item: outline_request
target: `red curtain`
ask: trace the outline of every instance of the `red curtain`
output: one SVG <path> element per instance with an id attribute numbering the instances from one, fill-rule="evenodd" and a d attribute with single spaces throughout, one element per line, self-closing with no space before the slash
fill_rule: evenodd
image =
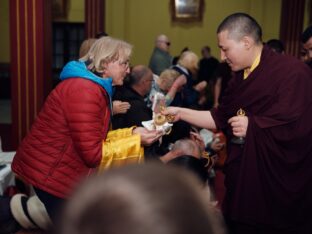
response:
<path id="1" fill-rule="evenodd" d="M 280 37 L 281 41 L 285 44 L 285 52 L 296 57 L 299 57 L 300 47 L 300 37 L 303 30 L 304 8 L 305 4 L 305 0 L 282 0 L 282 9 L 281 18 L 280 33 Z"/>
<path id="2" fill-rule="evenodd" d="M 88 38 L 94 38 L 98 33 L 103 32 L 104 32 L 105 28 L 104 19 L 105 21 L 105 0 L 85 0 L 85 37 Z"/>

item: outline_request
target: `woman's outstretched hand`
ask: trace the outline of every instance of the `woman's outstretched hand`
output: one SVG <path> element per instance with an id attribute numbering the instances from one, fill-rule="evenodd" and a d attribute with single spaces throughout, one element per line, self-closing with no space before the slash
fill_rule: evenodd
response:
<path id="1" fill-rule="evenodd" d="M 144 146 L 148 146 L 155 142 L 155 141 L 159 140 L 159 139 L 163 134 L 163 132 L 162 131 L 154 130 L 147 130 L 146 128 L 142 127 L 137 127 L 133 129 L 133 134 L 140 134 L 141 136 L 141 144 Z"/>

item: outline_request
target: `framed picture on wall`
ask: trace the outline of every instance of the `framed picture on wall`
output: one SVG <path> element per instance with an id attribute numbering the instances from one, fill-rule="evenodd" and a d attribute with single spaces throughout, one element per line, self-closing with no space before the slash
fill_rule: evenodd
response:
<path id="1" fill-rule="evenodd" d="M 187 22 L 200 21 L 202 20 L 204 4 L 204 0 L 171 0 L 171 8 L 172 20 L 175 21 Z"/>
<path id="2" fill-rule="evenodd" d="M 68 0 L 53 0 L 52 3 L 52 16 L 54 20 L 62 19 L 66 19 L 68 14 Z"/>

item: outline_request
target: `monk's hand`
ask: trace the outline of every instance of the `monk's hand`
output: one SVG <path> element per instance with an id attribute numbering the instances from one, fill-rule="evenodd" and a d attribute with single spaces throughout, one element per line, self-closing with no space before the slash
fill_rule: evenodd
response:
<path id="1" fill-rule="evenodd" d="M 145 146 L 149 146 L 150 145 L 156 141 L 160 139 L 160 138 L 163 134 L 163 132 L 158 130 L 147 130 L 146 128 L 142 127 L 137 127 L 133 129 L 133 134 L 140 134 L 141 138 L 141 144 Z"/>
<path id="2" fill-rule="evenodd" d="M 246 135 L 248 124 L 248 117 L 246 116 L 234 116 L 228 120 L 228 122 L 232 128 L 233 135 L 239 137 L 246 137 Z"/>
<path id="3" fill-rule="evenodd" d="M 179 112 L 180 108 L 178 107 L 166 107 L 168 108 L 163 108 L 161 111 L 162 114 L 165 115 L 167 122 L 175 122 L 179 120 L 180 120 Z"/>

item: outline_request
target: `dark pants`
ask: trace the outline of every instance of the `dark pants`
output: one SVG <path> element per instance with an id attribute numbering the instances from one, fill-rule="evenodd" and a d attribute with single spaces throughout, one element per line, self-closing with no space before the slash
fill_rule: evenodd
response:
<path id="1" fill-rule="evenodd" d="M 59 218 L 62 211 L 63 204 L 65 203 L 65 200 L 61 198 L 57 197 L 37 188 L 34 187 L 35 192 L 36 194 L 40 200 L 44 205 L 49 215 L 49 216 L 54 224 L 58 222 L 58 218 Z"/>

